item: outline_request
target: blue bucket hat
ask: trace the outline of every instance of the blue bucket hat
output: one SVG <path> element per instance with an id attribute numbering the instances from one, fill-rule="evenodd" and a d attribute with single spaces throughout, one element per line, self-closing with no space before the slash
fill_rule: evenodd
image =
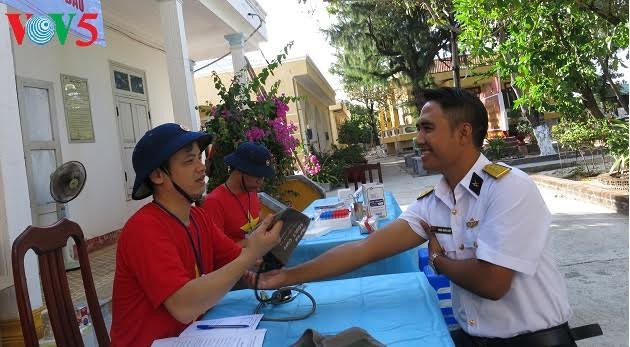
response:
<path id="1" fill-rule="evenodd" d="M 225 163 L 226 163 L 233 168 L 252 176 L 259 177 L 271 177 L 275 175 L 275 171 L 271 165 L 271 154 L 267 148 L 263 145 L 252 142 L 245 142 L 240 144 L 236 150 L 224 158 Z"/>
<path id="2" fill-rule="evenodd" d="M 152 186 L 148 182 L 148 178 L 151 173 L 169 159 L 172 155 L 185 146 L 193 142 L 197 142 L 202 151 L 212 142 L 212 136 L 206 133 L 189 131 L 177 124 L 171 123 L 167 123 L 158 126 L 146 132 L 136 145 L 132 155 L 132 163 L 136 175 L 132 192 L 132 198 L 135 200 L 140 200 L 150 196 L 153 192 Z"/>

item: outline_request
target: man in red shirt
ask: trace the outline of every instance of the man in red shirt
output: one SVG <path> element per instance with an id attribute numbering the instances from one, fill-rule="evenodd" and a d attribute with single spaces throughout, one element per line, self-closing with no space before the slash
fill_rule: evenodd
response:
<path id="1" fill-rule="evenodd" d="M 113 318 L 111 332 L 112 346 L 148 346 L 156 339 L 176 336 L 190 323 L 216 304 L 237 282 L 250 267 L 279 241 L 280 222 L 269 231 L 265 231 L 272 219 L 268 218 L 251 234 L 248 248 L 242 249 L 213 224 L 200 209 L 190 205 L 201 200 L 205 185 L 204 166 L 200 155 L 212 140 L 208 134 L 188 131 L 175 124 L 170 123 L 161 125 L 147 132 L 135 147 L 132 160 L 136 176 L 132 193 L 132 199 L 141 200 L 153 194 L 153 199 L 134 214 L 125 225 L 118 241 L 113 296 Z"/>
<path id="2" fill-rule="evenodd" d="M 229 238 L 245 247 L 247 241 L 246 237 L 259 222 L 260 214 L 260 203 L 257 193 L 261 187 L 265 178 L 274 176 L 275 172 L 271 165 L 271 154 L 264 145 L 251 142 L 245 142 L 240 144 L 234 152 L 228 155 L 223 159 L 231 169 L 230 175 L 224 184 L 217 186 L 205 199 L 201 207 L 207 215 Z"/>

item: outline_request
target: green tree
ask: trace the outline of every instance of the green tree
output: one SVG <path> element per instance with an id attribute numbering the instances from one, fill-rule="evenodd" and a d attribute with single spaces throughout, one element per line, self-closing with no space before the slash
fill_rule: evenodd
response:
<path id="1" fill-rule="evenodd" d="M 461 30 L 459 23 L 456 19 L 454 6 L 452 0 L 392 0 L 396 3 L 410 9 L 415 8 L 422 9 L 428 12 L 431 16 L 429 23 L 433 26 L 446 30 L 449 34 L 449 39 L 448 46 L 451 57 L 460 57 L 458 41 L 458 37 Z M 453 87 L 461 88 L 460 63 L 459 59 L 451 59 L 450 64 L 453 76 Z"/>
<path id="2" fill-rule="evenodd" d="M 382 86 L 391 81 L 392 77 L 404 76 L 409 84 L 416 108 L 420 110 L 424 102 L 422 89 L 430 85 L 429 70 L 437 53 L 445 48 L 449 38 L 449 32 L 430 23 L 430 13 L 418 6 L 407 6 L 402 2 L 390 2 L 377 0 L 347 1 L 336 0 L 330 3 L 327 10 L 337 21 L 325 31 L 332 46 L 336 48 L 338 63 L 337 69 L 347 76 L 349 81 L 358 83 L 362 86 L 373 86 L 375 81 L 380 81 Z"/>
<path id="3" fill-rule="evenodd" d="M 602 118 L 584 117 L 581 119 L 562 119 L 560 123 L 553 128 L 553 133 L 558 142 L 570 149 L 578 151 L 582 156 L 582 160 L 588 169 L 588 164 L 584 157 L 584 149 L 588 150 L 593 148 L 598 145 L 603 145 L 616 160 L 611 167 L 609 173 L 615 173 L 620 174 L 627 172 L 628 166 L 629 141 L 628 138 L 628 122 L 622 120 Z M 593 172 L 596 168 L 593 164 Z"/>
<path id="4" fill-rule="evenodd" d="M 550 145 L 549 129 L 543 121 L 540 112 L 547 111 L 560 111 L 566 116 L 579 116 L 586 108 L 592 117 L 603 118 L 596 90 L 602 80 L 610 82 L 612 75 L 619 66 L 617 53 L 628 46 L 627 17 L 627 0 L 613 1 L 614 6 L 600 6 L 605 2 L 595 1 L 552 0 L 535 1 L 502 0 L 454 0 L 457 20 L 462 24 L 461 42 L 464 48 L 494 65 L 493 73 L 498 73 L 502 78 L 510 80 L 518 98 L 516 104 L 532 125 L 541 150 L 541 155 L 555 152 Z M 599 75 L 602 70 L 607 71 L 604 79 Z"/>
<path id="5" fill-rule="evenodd" d="M 378 144 L 379 138 L 379 127 L 375 115 L 376 115 L 373 102 L 369 108 L 359 104 L 345 103 L 351 115 L 351 121 L 357 124 L 359 128 L 363 129 L 366 137 L 362 142 L 370 145 L 371 146 Z"/>
<path id="6" fill-rule="evenodd" d="M 370 128 L 366 128 L 359 120 L 355 118 L 351 118 L 351 119 L 342 124 L 339 128 L 339 143 L 348 145 L 364 143 L 370 143 L 371 139 L 370 135 L 371 133 Z"/>
<path id="7" fill-rule="evenodd" d="M 360 115 L 362 119 L 360 123 L 365 125 L 369 128 L 371 141 L 368 141 L 371 145 L 375 143 L 378 144 L 379 140 L 378 136 L 379 132 L 376 109 L 376 105 L 382 105 L 386 99 L 385 88 L 374 82 L 369 82 L 349 81 L 347 76 L 342 73 L 344 72 L 338 69 L 340 65 L 336 64 L 331 68 L 331 72 L 338 74 L 342 77 L 342 82 L 344 90 L 350 99 L 359 103 L 362 105 L 356 105 L 349 102 L 345 103 L 350 112 L 351 116 Z"/>

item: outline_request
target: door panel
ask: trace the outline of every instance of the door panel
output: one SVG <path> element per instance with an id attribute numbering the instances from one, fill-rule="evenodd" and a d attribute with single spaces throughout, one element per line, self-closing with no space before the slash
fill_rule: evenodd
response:
<path id="1" fill-rule="evenodd" d="M 32 80 L 18 78 L 18 92 L 21 126 L 27 173 L 29 185 L 29 193 L 33 225 L 38 226 L 47 226 L 57 221 L 60 216 L 63 207 L 57 204 L 52 198 L 49 191 L 50 181 L 50 176 L 61 162 L 61 154 L 55 108 L 53 86 L 51 82 Z"/>
<path id="2" fill-rule="evenodd" d="M 25 87 L 24 90 L 25 103 L 24 107 L 25 111 L 28 116 L 23 118 L 26 130 L 27 140 L 32 141 L 53 141 L 52 123 L 50 116 L 49 97 L 47 89 L 30 87 Z"/>
<path id="3" fill-rule="evenodd" d="M 50 176 L 46 176 L 45 174 L 34 174 L 32 180 L 33 202 L 41 209 L 46 209 L 45 213 L 51 212 L 48 205 L 54 205 L 55 203 L 50 194 Z M 55 150 L 31 150 L 30 152 L 32 173 L 53 173 L 57 166 Z"/>
<path id="4" fill-rule="evenodd" d="M 148 109 L 148 105 L 147 101 L 117 96 L 116 102 L 119 132 L 121 139 L 121 151 L 127 197 L 130 198 L 135 178 L 135 171 L 133 170 L 132 159 L 133 150 L 138 140 L 143 136 L 145 132 L 151 128 Z"/>
<path id="5" fill-rule="evenodd" d="M 137 139 L 138 141 L 150 128 L 150 124 L 148 110 L 146 103 L 136 103 L 135 106 L 136 110 L 134 117 L 134 129 L 136 129 Z"/>
<path id="6" fill-rule="evenodd" d="M 132 112 L 133 105 L 131 102 L 125 99 L 126 100 L 119 100 L 117 104 L 119 116 L 119 126 L 121 130 L 122 139 L 125 144 L 131 143 L 131 144 L 135 143 L 135 139 L 133 121 L 133 110 Z"/>

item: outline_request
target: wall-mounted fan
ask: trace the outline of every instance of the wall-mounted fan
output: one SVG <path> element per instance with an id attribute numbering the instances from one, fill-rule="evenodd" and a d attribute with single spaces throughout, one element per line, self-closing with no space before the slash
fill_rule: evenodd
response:
<path id="1" fill-rule="evenodd" d="M 75 161 L 69 161 L 58 167 L 50 176 L 50 192 L 53 199 L 59 203 L 66 203 L 71 201 L 79 195 L 85 185 L 86 179 L 86 170 L 82 163 Z"/>
<path id="2" fill-rule="evenodd" d="M 50 176 L 50 193 L 53 199 L 59 204 L 64 204 L 69 202 L 76 198 L 82 190 L 86 182 L 86 171 L 84 165 L 77 161 L 69 161 L 58 167 Z M 64 251 L 64 264 L 66 270 L 73 270 L 79 268 L 79 263 L 72 256 L 73 250 L 73 246 L 67 246 Z M 61 211 L 59 218 L 65 217 L 65 206 L 60 206 L 59 211 Z"/>

